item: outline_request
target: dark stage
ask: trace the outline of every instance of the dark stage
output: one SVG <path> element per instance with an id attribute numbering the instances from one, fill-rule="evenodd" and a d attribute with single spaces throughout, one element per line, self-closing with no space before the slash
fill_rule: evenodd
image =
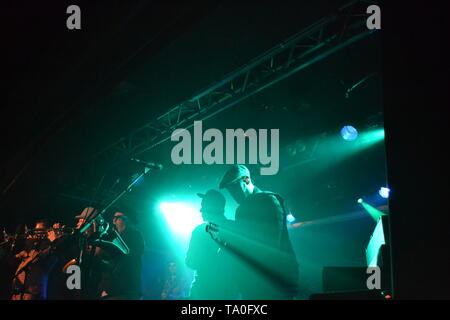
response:
<path id="1" fill-rule="evenodd" d="M 448 259 L 448 158 L 436 150 L 444 149 L 448 118 L 442 112 L 447 84 L 444 62 L 445 20 L 439 7 L 408 8 L 378 1 L 250 1 L 246 2 L 210 1 L 43 1 L 5 2 L 0 13 L 3 35 L 3 94 L 1 118 L 3 156 L 0 161 L 1 255 L 1 300 L 30 294 L 30 299 L 81 300 L 371 300 L 448 299 Z M 45 284 L 39 294 L 27 291 L 27 276 L 22 280 L 18 266 L 31 259 L 23 274 L 32 275 L 33 265 L 43 264 L 46 260 Z M 62 288 L 69 273 L 61 268 L 74 257 L 73 267 L 81 266 L 81 285 L 92 291 Z M 411 19 L 422 25 L 408 28 L 398 13 Z M 11 282 L 21 282 L 20 289 L 12 289 Z M 287 292 L 285 280 L 296 290 Z"/>

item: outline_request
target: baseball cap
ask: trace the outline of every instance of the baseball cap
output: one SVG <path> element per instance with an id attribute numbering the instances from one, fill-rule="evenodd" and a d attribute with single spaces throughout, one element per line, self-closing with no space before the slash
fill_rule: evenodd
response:
<path id="1" fill-rule="evenodd" d="M 206 194 L 198 193 L 197 194 L 201 199 L 202 197 L 202 205 L 205 205 L 222 209 L 225 207 L 225 202 L 226 202 L 225 198 L 220 192 L 213 189 L 211 189 L 206 192 Z"/>
<path id="2" fill-rule="evenodd" d="M 115 217 L 119 217 L 124 219 L 128 219 L 128 216 L 122 212 L 118 211 L 116 211 L 113 216 L 113 218 Z"/>
<path id="3" fill-rule="evenodd" d="M 248 168 L 244 165 L 233 165 L 227 170 L 220 183 L 219 188 L 221 189 L 234 182 L 243 177 L 249 177 L 250 179 L 250 172 Z"/>

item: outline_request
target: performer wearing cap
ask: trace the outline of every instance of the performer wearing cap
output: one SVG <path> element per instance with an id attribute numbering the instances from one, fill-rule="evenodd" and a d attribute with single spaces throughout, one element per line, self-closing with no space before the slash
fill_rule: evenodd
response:
<path id="1" fill-rule="evenodd" d="M 243 165 L 233 165 L 227 170 L 220 183 L 220 188 L 226 188 L 233 198 L 239 205 L 235 214 L 235 233 L 227 238 L 227 247 L 239 258 L 235 268 L 235 275 L 243 299 L 292 299 L 296 292 L 298 274 L 296 258 L 288 235 L 286 223 L 286 211 L 282 197 L 272 192 L 261 190 L 253 184 L 247 167 Z"/>
<path id="2" fill-rule="evenodd" d="M 208 227 L 219 228 L 228 230 L 231 222 L 225 218 L 224 214 L 225 200 L 224 196 L 219 192 L 215 190 L 209 190 L 204 194 L 197 194 L 202 200 L 200 209 L 204 223 L 196 227 L 192 233 L 190 242 L 185 261 L 187 266 L 196 271 L 194 280 L 191 286 L 190 295 L 190 299 L 197 300 L 228 300 L 237 298 L 237 289 L 236 285 L 232 280 L 230 266 L 231 258 L 210 235 L 208 231 Z"/>
<path id="3" fill-rule="evenodd" d="M 102 260 L 108 257 L 108 253 L 94 243 L 98 227 L 97 223 L 95 220 L 92 225 L 82 234 L 76 233 L 74 237 L 68 237 L 60 246 L 59 252 L 62 256 L 61 260 L 64 261 L 63 272 L 59 282 L 60 286 L 60 290 L 57 294 L 67 299 L 99 299 L 100 295 L 99 282 L 100 284 L 101 275 L 105 268 L 105 266 Z M 81 289 L 74 290 L 69 290 L 66 286 L 65 281 L 68 275 L 65 273 L 68 267 L 68 266 L 75 264 L 81 268 Z M 85 207 L 79 215 L 75 216 L 76 222 L 75 230 L 81 229 L 88 220 L 99 212 L 93 207 Z"/>
<path id="4" fill-rule="evenodd" d="M 107 266 L 105 261 L 111 257 L 112 251 L 110 247 L 105 246 L 97 241 L 99 233 L 97 220 L 81 234 L 77 231 L 72 235 L 66 235 L 61 238 L 58 243 L 56 253 L 60 261 L 54 271 L 50 298 L 75 300 L 100 299 L 100 283 L 101 277 Z M 81 289 L 69 289 L 66 283 L 67 279 L 70 274 L 65 273 L 70 265 L 78 265 L 81 270 Z M 76 222 L 75 230 L 80 230 L 87 221 L 99 212 L 94 207 L 85 207 L 79 215 L 75 216 Z"/>

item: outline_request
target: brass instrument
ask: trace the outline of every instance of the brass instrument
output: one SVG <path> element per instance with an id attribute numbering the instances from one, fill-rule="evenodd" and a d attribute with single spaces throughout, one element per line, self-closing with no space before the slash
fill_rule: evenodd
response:
<path id="1" fill-rule="evenodd" d="M 106 222 L 102 227 L 102 231 L 99 238 L 96 241 L 96 243 L 101 244 L 111 245 L 113 247 L 120 250 L 125 255 L 129 254 L 130 250 L 129 248 L 115 228 L 110 226 L 110 224 Z"/>
<path id="2" fill-rule="evenodd" d="M 72 227 L 61 226 L 63 227 L 55 228 L 51 228 L 47 229 L 47 232 L 54 231 L 57 236 L 69 235 L 73 235 L 76 231 L 76 229 Z"/>

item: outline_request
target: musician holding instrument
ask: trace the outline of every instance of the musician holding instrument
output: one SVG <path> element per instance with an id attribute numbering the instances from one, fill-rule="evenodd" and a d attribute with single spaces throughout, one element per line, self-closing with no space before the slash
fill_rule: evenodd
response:
<path id="1" fill-rule="evenodd" d="M 232 300 L 238 298 L 238 293 L 236 285 L 231 276 L 232 257 L 208 232 L 208 228 L 218 228 L 222 231 L 230 229 L 232 222 L 226 218 L 224 214 L 226 201 L 224 196 L 216 190 L 211 189 L 204 194 L 199 193 L 197 194 L 202 200 L 200 210 L 204 223 L 196 227 L 192 232 L 188 250 L 186 254 L 185 262 L 187 266 L 195 271 L 195 278 L 191 285 L 189 298 L 193 300 Z"/>
<path id="2" fill-rule="evenodd" d="M 102 290 L 101 285 L 101 281 L 105 274 L 109 272 L 111 263 L 110 262 L 115 256 L 122 252 L 115 243 L 116 239 L 114 232 L 93 207 L 85 207 L 79 215 L 75 216 L 76 222 L 75 228 L 67 228 L 63 226 L 54 230 L 61 238 L 59 239 L 56 253 L 59 259 L 52 276 L 50 295 L 50 299 L 87 300 L 100 299 Z M 69 289 L 65 283 L 68 277 L 67 270 L 71 265 L 76 265 L 80 267 L 81 273 L 81 288 L 77 289 Z M 81 232 L 81 230 L 94 216 L 98 216 L 87 229 Z"/>
<path id="3" fill-rule="evenodd" d="M 53 232 L 58 239 L 55 250 L 58 260 L 50 276 L 48 294 L 49 299 L 79 300 L 94 299 L 98 299 L 99 295 L 98 286 L 102 268 L 101 255 L 105 255 L 101 248 L 93 245 L 98 229 L 98 225 L 96 221 L 82 234 L 79 230 L 90 217 L 98 211 L 92 207 L 86 207 L 75 217 L 75 228 L 58 225 L 49 230 L 50 236 Z M 67 270 L 71 265 L 76 265 L 80 267 L 81 271 L 81 289 L 69 289 L 66 283 L 68 276 Z"/>
<path id="4" fill-rule="evenodd" d="M 49 289 L 49 299 L 81 300 L 99 299 L 100 295 L 99 286 L 101 276 L 106 267 L 104 260 L 109 258 L 109 254 L 108 250 L 101 247 L 97 241 L 100 236 L 100 227 L 97 220 L 81 234 L 80 230 L 87 220 L 99 211 L 92 207 L 85 207 L 79 215 L 75 216 L 76 224 L 74 228 L 58 225 L 56 225 L 48 231 L 50 236 L 54 235 L 57 239 L 54 252 L 58 260 L 50 276 Z M 66 283 L 68 276 L 67 270 L 71 265 L 76 265 L 80 267 L 81 273 L 81 289 L 69 289 Z"/>
<path id="5" fill-rule="evenodd" d="M 144 241 L 142 235 L 134 226 L 128 215 L 118 211 L 114 213 L 113 220 L 114 229 L 119 235 L 130 251 L 126 255 L 121 252 L 116 252 L 108 262 L 109 266 L 109 270 L 104 272 L 100 286 L 102 288 L 101 295 L 102 299 L 109 300 L 137 300 L 142 298 L 141 278 L 142 264 L 141 259 L 144 249 Z"/>
<path id="6" fill-rule="evenodd" d="M 56 262 L 56 257 L 53 253 L 52 248 L 52 243 L 58 238 L 54 231 L 48 231 L 46 222 L 41 220 L 36 222 L 35 228 L 26 236 L 25 245 L 25 249 L 15 255 L 15 259 L 19 260 L 19 264 L 13 278 L 12 285 L 12 300 L 41 300 L 47 298 L 47 285 L 49 274 Z"/>
<path id="7" fill-rule="evenodd" d="M 76 228 L 76 247 L 73 247 L 69 250 L 74 258 L 64 265 L 63 269 L 64 273 L 70 265 L 78 265 L 81 269 L 81 290 L 72 290 L 72 294 L 71 299 L 99 299 L 101 292 L 101 281 L 103 276 L 109 269 L 109 262 L 116 253 L 116 248 L 108 243 L 100 243 L 100 237 L 105 235 L 105 226 L 110 227 L 103 223 L 103 218 L 93 221 L 92 225 L 82 233 L 78 232 L 90 219 L 99 213 L 94 207 L 85 207 L 81 213 L 74 218 L 77 219 Z M 73 245 L 73 241 L 70 243 Z"/>

